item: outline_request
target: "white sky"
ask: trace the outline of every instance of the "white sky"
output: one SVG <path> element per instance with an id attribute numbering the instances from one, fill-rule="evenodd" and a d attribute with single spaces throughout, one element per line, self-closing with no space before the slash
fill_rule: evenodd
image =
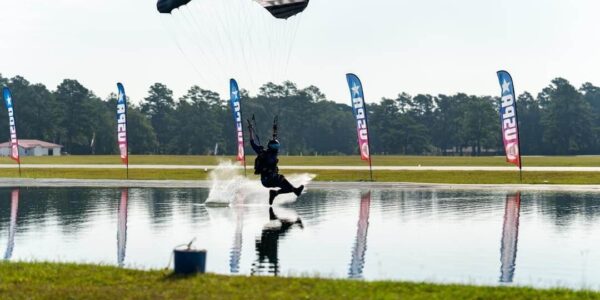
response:
<path id="1" fill-rule="evenodd" d="M 298 22 L 299 27 L 286 77 L 274 77 L 278 80 L 291 79 L 302 87 L 311 84 L 320 87 L 331 100 L 348 103 L 349 94 L 344 78 L 345 72 L 354 72 L 362 78 L 367 98 L 376 102 L 382 97 L 393 97 L 400 92 L 417 93 L 465 93 L 494 95 L 500 92 L 495 73 L 499 69 L 507 69 L 512 73 L 518 93 L 527 90 L 536 94 L 556 76 L 565 77 L 578 87 L 587 80 L 600 86 L 600 36 L 597 31 L 600 26 L 600 0 L 512 0 L 500 1 L 466 0 L 313 0 Z M 20 0 L 3 2 L 0 23 L 0 73 L 6 77 L 22 75 L 32 82 L 40 82 L 52 89 L 65 78 L 75 78 L 103 98 L 115 90 L 117 80 L 124 83 L 130 97 L 136 102 L 146 96 L 148 88 L 154 82 L 164 82 L 180 96 L 194 83 L 227 95 L 228 82 L 215 74 L 223 74 L 225 69 L 203 68 L 201 60 L 196 61 L 200 76 L 191 63 L 198 57 L 195 48 L 184 49 L 188 58 L 181 53 L 170 31 L 187 26 L 164 24 L 165 17 L 156 12 L 154 0 Z M 219 47 L 199 37 L 195 37 L 207 52 L 219 53 Z M 256 82 L 268 77 L 262 68 L 254 68 L 249 72 Z M 254 95 L 259 82 L 251 84 L 239 82 Z M 192 17 L 203 22 L 203 11 Z M 198 4 L 213 0 L 192 0 Z M 258 16 L 254 10 L 247 18 Z M 220 58 L 228 60 L 227 53 Z"/>

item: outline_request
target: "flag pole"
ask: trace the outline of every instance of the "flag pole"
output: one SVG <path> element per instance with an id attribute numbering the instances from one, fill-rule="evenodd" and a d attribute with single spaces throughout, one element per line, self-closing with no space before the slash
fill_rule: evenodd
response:
<path id="1" fill-rule="evenodd" d="M 519 167 L 519 178 L 521 185 L 523 180 L 522 175 L 522 167 L 521 146 L 521 141 L 520 130 L 518 114 L 518 104 L 516 95 L 514 96 L 514 100 L 515 112 L 516 126 L 518 139 L 517 142 L 518 147 Z M 511 77 L 511 81 L 513 86 L 513 94 L 515 94 L 515 93 L 514 82 L 512 79 L 512 75 Z"/>
<path id="2" fill-rule="evenodd" d="M 125 118 L 126 116 L 125 123 L 126 143 L 126 179 L 129 180 L 129 145 L 128 126 L 128 121 L 127 117 L 128 107 L 127 99 L 125 97 Z"/>
<path id="3" fill-rule="evenodd" d="M 126 136 L 126 179 L 129 180 L 129 141 L 128 133 L 127 118 L 125 122 L 126 130 L 125 128 Z M 127 111 L 127 105 L 126 107 L 126 113 Z M 127 114 L 126 115 L 127 117 Z"/>
<path id="4" fill-rule="evenodd" d="M 22 175 L 21 170 L 20 158 L 18 161 L 18 165 L 19 177 L 21 177 L 21 173 Z"/>
<path id="5" fill-rule="evenodd" d="M 371 155 L 370 153 L 369 161 L 370 177 L 370 181 L 374 181 L 373 178 L 373 173 L 372 166 Z M 369 147 L 370 149 L 370 144 Z"/>
<path id="6" fill-rule="evenodd" d="M 371 140 L 370 135 L 370 129 L 368 119 L 368 112 L 369 112 L 367 103 L 366 102 L 366 98 L 365 94 L 364 89 L 362 90 L 363 96 L 363 105 L 365 112 L 365 122 L 367 129 L 367 140 L 368 138 L 367 144 L 369 149 L 368 153 L 369 155 L 368 160 L 369 158 L 370 181 L 372 182 L 374 181 L 373 177 L 372 162 L 371 143 L 370 145 Z M 360 82 L 360 83 L 362 87 L 362 82 Z"/>

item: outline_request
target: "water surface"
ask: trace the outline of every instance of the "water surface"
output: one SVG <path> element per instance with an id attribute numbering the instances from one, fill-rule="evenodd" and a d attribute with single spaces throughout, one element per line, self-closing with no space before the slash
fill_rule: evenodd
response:
<path id="1" fill-rule="evenodd" d="M 8 261 L 48 261 L 102 263 L 142 269 L 167 267 L 172 248 L 196 238 L 196 246 L 208 250 L 207 271 L 224 274 L 272 275 L 288 276 L 293 275 L 376 280 L 385 279 L 449 283 L 510 284 L 600 289 L 600 193 L 503 192 L 389 189 L 361 190 L 311 190 L 295 202 L 271 209 L 255 200 L 250 204 L 231 207 L 207 207 L 204 203 L 209 195 L 207 189 L 138 189 L 24 188 L 20 189 L 0 189 L 0 250 Z"/>

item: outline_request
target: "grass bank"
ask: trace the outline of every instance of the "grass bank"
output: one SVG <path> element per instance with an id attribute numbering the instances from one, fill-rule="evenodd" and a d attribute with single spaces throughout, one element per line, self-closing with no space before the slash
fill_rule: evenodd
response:
<path id="1" fill-rule="evenodd" d="M 371 282 L 344 280 L 226 276 L 209 275 L 183 278 L 172 277 L 167 271 L 140 271 L 88 265 L 36 263 L 0 263 L 0 298 L 5 299 L 195 299 L 199 298 L 206 299 L 600 299 L 600 293 L 585 291 L 573 291 L 565 289 L 538 290 L 530 288 L 502 287 L 482 287 L 458 285 L 441 285 L 418 283 L 390 282 Z"/>
<path id="2" fill-rule="evenodd" d="M 497 166 L 507 166 L 504 157 L 460 157 L 426 156 L 373 156 L 373 165 L 378 166 Z M 233 160 L 233 157 L 225 156 L 216 157 L 212 156 L 142 155 L 133 155 L 129 157 L 131 164 L 186 165 L 215 165 L 222 160 Z M 600 166 L 600 156 L 524 156 L 523 160 L 524 166 L 568 166 L 587 167 Z M 338 166 L 363 166 L 366 164 L 360 160 L 358 156 L 281 156 L 281 165 L 287 165 Z M 120 158 L 115 155 L 98 155 L 96 156 L 71 156 L 49 157 L 22 157 L 22 164 L 120 164 Z M 0 158 L 0 164 L 15 164 L 8 158 Z M 249 155 L 248 160 L 253 160 Z"/>
<path id="3" fill-rule="evenodd" d="M 375 181 L 382 182 L 446 183 L 451 184 L 519 184 L 518 172 L 490 171 L 376 171 L 374 177 Z M 22 177 L 29 178 L 100 179 L 125 179 L 126 174 L 124 169 L 47 169 L 27 168 L 22 170 Z M 523 183 L 528 184 L 600 184 L 600 172 L 523 172 Z M 146 180 L 207 180 L 209 172 L 202 170 L 140 169 L 129 169 L 129 179 Z M 357 181 L 363 181 L 369 179 L 369 171 L 361 171 L 326 170 L 290 171 L 283 170 L 282 174 L 302 173 L 306 172 L 316 175 L 315 181 L 336 181 L 340 182 Z M 9 178 L 15 178 L 19 177 L 17 169 L 0 169 L 0 177 Z"/>

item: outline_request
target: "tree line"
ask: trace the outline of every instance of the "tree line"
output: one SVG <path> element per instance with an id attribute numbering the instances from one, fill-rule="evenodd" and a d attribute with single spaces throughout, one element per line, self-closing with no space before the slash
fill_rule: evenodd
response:
<path id="1" fill-rule="evenodd" d="M 400 93 L 396 98 L 384 98 L 379 102 L 367 101 L 372 153 L 380 154 L 447 155 L 494 155 L 503 153 L 498 109 L 500 98 L 493 96 L 479 96 L 460 93 L 453 95 L 408 94 Z M 150 87 L 146 96 L 138 102 L 129 100 L 128 115 L 128 135 L 131 154 L 169 154 L 202 155 L 218 153 L 233 155 L 236 150 L 236 136 L 229 102 L 216 92 L 193 86 L 177 100 L 167 85 L 156 83 Z M 52 91 L 42 84 L 32 84 L 22 77 L 5 78 L 0 75 L 0 85 L 9 87 L 13 94 L 18 135 L 22 139 L 39 139 L 63 145 L 65 152 L 72 154 L 117 154 L 116 131 L 116 94 L 111 94 L 103 100 L 76 80 L 65 79 Z M 284 154 L 297 155 L 324 155 L 357 154 L 356 127 L 349 101 L 345 104 L 329 100 L 316 86 L 301 88 L 287 80 L 281 84 L 267 83 L 254 96 L 242 89 L 242 105 L 244 118 L 256 117 L 259 132 L 263 142 L 269 137 L 274 116 L 279 116 L 280 138 Z M 588 82 L 577 88 L 562 78 L 557 78 L 535 96 L 525 91 L 517 97 L 522 151 L 523 155 L 567 155 L 600 153 L 600 88 Z M 1 121 L 7 109 L 2 105 L 0 109 L 0 140 L 7 141 L 9 137 L 8 120 Z"/>

